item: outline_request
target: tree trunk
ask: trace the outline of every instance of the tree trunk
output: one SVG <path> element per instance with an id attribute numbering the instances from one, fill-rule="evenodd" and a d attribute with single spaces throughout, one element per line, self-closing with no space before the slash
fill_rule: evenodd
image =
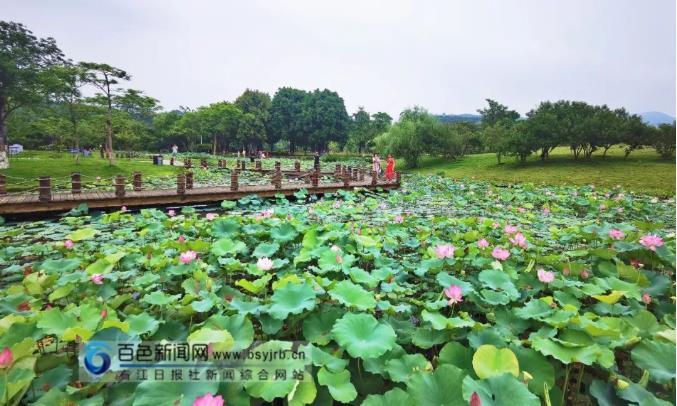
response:
<path id="1" fill-rule="evenodd" d="M 0 169 L 4 169 L 9 168 L 9 162 L 7 154 L 6 122 L 7 115 L 7 111 L 6 98 L 0 95 Z"/>
<path id="2" fill-rule="evenodd" d="M 213 137 L 212 154 L 212 155 L 216 155 L 217 151 L 217 137 L 215 134 Z"/>

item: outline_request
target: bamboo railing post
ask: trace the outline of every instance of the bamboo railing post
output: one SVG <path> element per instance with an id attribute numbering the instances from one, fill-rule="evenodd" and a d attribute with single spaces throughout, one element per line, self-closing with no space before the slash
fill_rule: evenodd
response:
<path id="1" fill-rule="evenodd" d="M 261 171 L 262 167 L 261 162 L 260 160 L 256 160 L 255 163 L 255 170 L 257 171 Z"/>
<path id="2" fill-rule="evenodd" d="M 185 158 L 184 163 L 184 167 L 186 168 L 190 168 L 192 167 L 191 158 Z"/>
<path id="3" fill-rule="evenodd" d="M 185 174 L 182 173 L 177 175 L 177 194 L 180 195 L 185 195 L 186 185 L 186 178 Z"/>
<path id="4" fill-rule="evenodd" d="M 294 168 L 295 172 L 300 172 L 301 170 L 301 165 L 299 161 L 297 159 L 294 163 Z"/>
<path id="5" fill-rule="evenodd" d="M 280 189 L 281 187 L 281 176 L 282 178 L 281 171 L 281 164 L 278 160 L 275 163 L 274 169 L 275 168 L 273 175 L 272 182 L 274 186 L 275 189 Z"/>
<path id="6" fill-rule="evenodd" d="M 134 172 L 133 177 L 133 190 L 138 192 L 142 190 L 142 174 L 139 172 Z"/>
<path id="7" fill-rule="evenodd" d="M 207 160 L 205 158 L 201 158 L 200 162 L 200 166 L 203 168 L 207 168 L 208 166 Z"/>
<path id="8" fill-rule="evenodd" d="M 353 168 L 352 175 L 351 179 L 355 181 L 359 180 L 358 179 L 358 170 L 357 168 Z"/>
<path id="9" fill-rule="evenodd" d="M 186 171 L 186 189 L 193 189 L 193 173 L 192 171 L 188 171 L 187 173 Z"/>
<path id="10" fill-rule="evenodd" d="M 396 184 L 399 185 L 401 184 L 401 172 L 396 172 Z"/>
<path id="11" fill-rule="evenodd" d="M 74 194 L 80 194 L 81 192 L 81 174 L 77 172 L 73 172 L 72 174 L 71 172 L 71 193 Z"/>
<path id="12" fill-rule="evenodd" d="M 244 171 L 246 170 L 246 160 L 242 160 L 241 163 L 241 170 Z"/>
<path id="13" fill-rule="evenodd" d="M 39 177 L 39 201 L 49 201 L 52 199 L 51 190 L 51 177 L 47 176 L 48 177 Z"/>
<path id="14" fill-rule="evenodd" d="M 6 195 L 6 177 L 4 174 L 0 174 L 0 195 Z"/>
<path id="15" fill-rule="evenodd" d="M 343 183 L 344 187 L 348 187 L 350 183 L 350 175 L 349 171 L 345 168 L 344 167 L 343 176 Z"/>
<path id="16" fill-rule="evenodd" d="M 360 168 L 359 173 L 359 181 L 362 182 L 364 181 L 365 176 L 365 172 L 364 168 Z"/>
<path id="17" fill-rule="evenodd" d="M 170 165 L 173 166 L 174 166 L 175 160 L 174 156 L 173 155 L 170 159 Z"/>
<path id="18" fill-rule="evenodd" d="M 319 167 L 315 167 L 312 173 L 311 178 L 312 186 L 313 188 L 317 188 L 319 185 L 320 171 Z"/>
<path id="19" fill-rule="evenodd" d="M 378 178 L 378 172 L 374 171 L 372 171 L 371 184 L 373 186 L 377 184 Z"/>
<path id="20" fill-rule="evenodd" d="M 125 195 L 125 184 L 126 178 L 123 176 L 119 175 L 115 177 L 114 185 L 115 189 L 115 194 L 117 198 L 123 198 Z"/>
<path id="21" fill-rule="evenodd" d="M 239 187 L 238 182 L 238 171 L 237 169 L 233 169 L 231 172 L 231 176 L 230 189 L 232 191 L 237 191 Z"/>
<path id="22" fill-rule="evenodd" d="M 336 176 L 340 175 L 341 171 L 341 164 L 337 164 L 335 165 L 335 169 L 334 173 L 335 175 Z"/>

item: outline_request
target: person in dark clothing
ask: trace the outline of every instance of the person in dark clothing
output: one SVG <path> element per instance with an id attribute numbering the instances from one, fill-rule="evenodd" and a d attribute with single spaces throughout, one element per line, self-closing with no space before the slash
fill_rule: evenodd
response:
<path id="1" fill-rule="evenodd" d="M 314 158 L 314 168 L 319 168 L 320 164 L 320 156 L 318 151 L 315 151 Z"/>

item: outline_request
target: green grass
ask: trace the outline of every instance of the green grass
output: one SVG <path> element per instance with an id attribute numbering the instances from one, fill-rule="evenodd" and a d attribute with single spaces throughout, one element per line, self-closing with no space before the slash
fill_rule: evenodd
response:
<path id="1" fill-rule="evenodd" d="M 574 160 L 568 148 L 561 147 L 556 149 L 550 158 L 544 161 L 532 156 L 525 164 L 516 163 L 513 157 L 503 158 L 504 163 L 498 166 L 495 154 L 484 154 L 470 155 L 455 161 L 451 161 L 440 158 L 423 158 L 420 168 L 411 171 L 423 174 L 437 174 L 443 171 L 445 176 L 456 178 L 464 178 L 502 182 L 565 185 L 587 185 L 592 184 L 602 187 L 613 187 L 620 184 L 627 190 L 659 196 L 675 196 L 675 160 L 661 160 L 653 149 L 634 151 L 627 159 L 623 159 L 623 151 L 621 147 L 612 147 L 605 158 L 595 154 L 590 161 Z"/>
<path id="2" fill-rule="evenodd" d="M 16 156 L 10 157 L 10 168 L 1 170 L 0 173 L 7 175 L 7 190 L 11 192 L 32 189 L 38 186 L 37 178 L 43 176 L 50 176 L 55 179 L 54 182 L 63 185 L 68 183 L 68 178 L 72 172 L 80 172 L 83 176 L 83 182 L 87 181 L 86 177 L 100 177 L 105 180 L 117 175 L 131 176 L 135 172 L 141 172 L 144 179 L 152 177 L 170 176 L 180 171 L 179 167 L 153 165 L 150 158 L 116 159 L 111 167 L 106 159 L 101 159 L 98 154 L 87 158 L 81 156 L 78 162 L 69 152 L 60 153 L 37 151 L 27 151 Z"/>

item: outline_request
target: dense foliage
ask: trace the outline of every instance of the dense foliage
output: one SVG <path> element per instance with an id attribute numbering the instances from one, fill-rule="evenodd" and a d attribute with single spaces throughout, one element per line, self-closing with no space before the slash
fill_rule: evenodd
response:
<path id="1" fill-rule="evenodd" d="M 3 286 L 0 299 L 0 398 L 41 405 L 76 404 L 190 405 L 206 392 L 223 397 L 228 406 L 285 397 L 291 405 L 342 403 L 417 405 L 466 405 L 478 397 L 483 404 L 556 405 L 596 401 L 600 404 L 671 404 L 675 391 L 674 236 L 674 200 L 657 200 L 619 190 L 461 183 L 442 178 L 408 177 L 401 190 L 387 194 L 343 193 L 318 200 L 299 192 L 299 203 L 251 198 L 224 203 L 225 212 L 206 214 L 187 207 L 178 212 L 150 209 L 135 213 L 120 211 L 96 216 L 65 217 L 56 222 L 18 223 L 0 228 L 0 273 Z M 235 346 L 268 339 L 308 341 L 313 373 L 303 381 L 259 383 L 172 383 L 85 384 L 77 382 L 77 360 L 63 347 L 66 343 L 114 336 L 161 340 L 209 335 Z M 55 338 L 36 353 L 35 342 L 47 336 Z"/>

